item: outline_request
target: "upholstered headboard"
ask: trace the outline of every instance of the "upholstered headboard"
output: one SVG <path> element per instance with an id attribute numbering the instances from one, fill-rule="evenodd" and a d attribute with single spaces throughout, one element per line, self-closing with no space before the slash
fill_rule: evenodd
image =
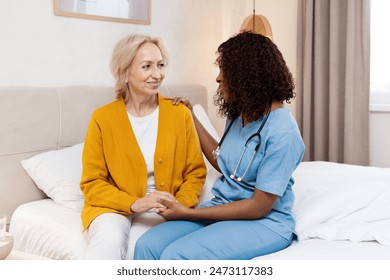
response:
<path id="1" fill-rule="evenodd" d="M 8 223 L 13 212 L 20 204 L 44 198 L 45 194 L 40 191 L 21 166 L 21 160 L 46 151 L 64 148 L 83 142 L 89 120 L 93 111 L 99 107 L 114 100 L 114 92 L 113 87 L 71 86 L 67 87 L 46 88 L 42 87 L 0 87 L 0 211 L 8 215 Z M 207 110 L 207 89 L 200 85 L 182 85 L 180 86 L 166 86 L 161 88 L 161 94 L 167 96 L 182 96 L 191 100 L 193 104 L 201 104 Z"/>

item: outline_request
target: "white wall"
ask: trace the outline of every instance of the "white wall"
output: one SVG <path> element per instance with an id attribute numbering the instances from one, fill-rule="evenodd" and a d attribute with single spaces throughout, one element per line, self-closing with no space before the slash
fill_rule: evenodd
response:
<path id="1" fill-rule="evenodd" d="M 219 44 L 238 31 L 242 22 L 247 15 L 252 14 L 252 0 L 152 0 L 152 25 L 142 25 L 90 20 L 55 16 L 53 12 L 53 0 L 0 0 L 0 86 L 51 86 L 84 85 L 114 85 L 108 66 L 113 46 L 121 38 L 130 33 L 142 33 L 161 37 L 166 44 L 170 55 L 170 62 L 165 84 L 176 84 L 197 83 L 205 85 L 209 92 L 209 108 L 213 108 L 212 97 L 217 87 L 215 80 L 218 71 L 214 65 L 216 50 Z M 256 13 L 266 16 L 272 25 L 275 41 L 279 46 L 292 70 L 295 74 L 296 32 L 296 0 L 256 0 Z M 210 117 L 220 133 L 223 129 L 224 120 L 217 118 L 216 113 L 211 113 Z"/>
<path id="2" fill-rule="evenodd" d="M 207 87 L 209 94 L 209 109 L 212 109 L 210 116 L 219 133 L 223 132 L 224 120 L 216 116 L 212 98 L 217 87 L 215 80 L 218 71 L 214 65 L 216 50 L 219 44 L 238 31 L 241 24 L 246 16 L 252 14 L 252 0 L 152 0 L 152 25 L 139 25 L 53 16 L 53 0 L 0 0 L 0 86 L 56 86 L 79 85 L 114 85 L 108 66 L 113 46 L 121 38 L 130 33 L 142 33 L 162 37 L 168 48 L 170 55 L 170 63 L 165 84 L 175 84 L 198 83 Z M 256 0 L 256 14 L 267 16 L 272 28 L 274 41 L 280 49 L 294 76 L 296 72 L 297 0 Z M 385 128 L 390 125 L 390 113 L 372 112 L 370 122 L 370 153 L 371 165 L 376 166 L 390 167 L 390 135 Z M 295 112 L 294 102 L 290 108 Z"/>
<path id="3" fill-rule="evenodd" d="M 176 84 L 197 83 L 202 84 L 208 88 L 210 116 L 219 133 L 223 132 L 224 120 L 218 117 L 212 101 L 217 85 L 215 81 L 217 70 L 214 65 L 215 51 L 220 43 L 239 31 L 240 25 L 246 16 L 252 14 L 252 0 L 152 0 L 152 25 L 140 25 L 53 16 L 53 0 L 0 0 L 0 86 L 56 86 L 79 85 L 113 85 L 114 81 L 109 71 L 109 62 L 113 46 L 121 38 L 130 33 L 143 33 L 163 38 L 170 53 L 170 63 L 165 84 Z M 297 0 L 256 0 L 256 14 L 267 16 L 273 31 L 273 39 L 281 51 L 294 76 L 296 72 Z M 371 165 L 390 167 L 390 145 L 387 144 L 390 136 L 385 128 L 390 124 L 390 114 L 372 112 L 370 122 L 370 153 Z M 294 103 L 290 107 L 294 114 L 295 108 Z"/>
<path id="4" fill-rule="evenodd" d="M 370 165 L 374 166 L 383 167 L 390 167 L 390 128 L 390 111 L 371 111 L 370 118 L 370 128 L 369 132 L 370 138 Z"/>

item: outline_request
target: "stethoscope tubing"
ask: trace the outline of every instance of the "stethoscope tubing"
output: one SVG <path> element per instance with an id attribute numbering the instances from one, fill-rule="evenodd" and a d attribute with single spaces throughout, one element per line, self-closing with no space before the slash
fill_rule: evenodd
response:
<path id="1" fill-rule="evenodd" d="M 254 158 L 260 147 L 261 141 L 261 136 L 260 132 L 261 132 L 268 118 L 271 111 L 271 106 L 269 106 L 268 110 L 258 130 L 253 134 L 249 137 L 245 143 L 244 148 L 242 152 L 235 168 L 233 172 L 234 173 L 230 175 L 230 178 L 236 181 L 240 182 L 244 178 L 253 162 Z M 245 170 L 242 176 L 236 176 L 236 174 L 241 163 L 244 154 L 246 150 L 249 143 L 254 137 L 258 137 L 260 142 L 256 144 L 255 148 L 248 165 Z M 214 149 L 212 153 L 215 159 L 219 156 L 221 146 L 235 119 L 233 119 L 229 124 L 223 135 L 216 148 L 217 149 Z"/>

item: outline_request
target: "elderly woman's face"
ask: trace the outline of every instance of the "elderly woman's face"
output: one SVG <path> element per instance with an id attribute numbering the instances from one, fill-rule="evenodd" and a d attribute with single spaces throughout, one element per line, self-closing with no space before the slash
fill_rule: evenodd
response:
<path id="1" fill-rule="evenodd" d="M 129 68 L 128 75 L 128 83 L 130 90 L 131 94 L 142 95 L 155 95 L 165 76 L 165 63 L 162 56 L 160 49 L 155 44 L 151 43 L 146 43 L 140 47 Z"/>

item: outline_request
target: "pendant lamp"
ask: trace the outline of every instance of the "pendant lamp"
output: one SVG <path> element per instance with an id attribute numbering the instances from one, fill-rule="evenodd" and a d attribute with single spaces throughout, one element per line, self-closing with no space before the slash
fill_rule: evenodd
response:
<path id="1" fill-rule="evenodd" d="M 241 25 L 240 30 L 240 32 L 249 31 L 250 31 L 266 36 L 272 40 L 272 30 L 269 22 L 265 16 L 261 15 L 256 15 L 255 8 L 255 0 L 253 0 L 253 14 L 246 17 Z"/>

